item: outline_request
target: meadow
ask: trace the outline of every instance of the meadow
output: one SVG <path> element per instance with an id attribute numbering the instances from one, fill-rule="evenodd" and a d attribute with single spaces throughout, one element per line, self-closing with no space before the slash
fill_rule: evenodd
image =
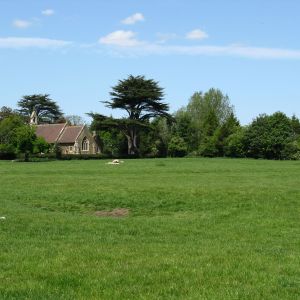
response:
<path id="1" fill-rule="evenodd" d="M 300 161 L 281 161 L 183 158 L 179 159 L 161 159 L 127 160 L 121 165 L 107 165 L 105 160 L 89 161 L 59 161 L 35 163 L 0 162 L 0 217 L 5 216 L 6 220 L 0 220 L 0 299 L 300 299 Z M 104 214 L 115 209 L 124 209 L 124 216 L 117 217 Z M 97 215 L 100 210 L 103 214 Z"/>

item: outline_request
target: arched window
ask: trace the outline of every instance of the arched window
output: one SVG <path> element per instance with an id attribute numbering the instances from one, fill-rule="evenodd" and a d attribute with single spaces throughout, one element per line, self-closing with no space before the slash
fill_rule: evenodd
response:
<path id="1" fill-rule="evenodd" d="M 88 141 L 87 137 L 84 137 L 83 141 L 82 142 L 82 151 L 89 151 L 89 139 Z"/>

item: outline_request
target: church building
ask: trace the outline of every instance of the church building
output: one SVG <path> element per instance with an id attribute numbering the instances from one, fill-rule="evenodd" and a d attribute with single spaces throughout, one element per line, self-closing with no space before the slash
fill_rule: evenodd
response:
<path id="1" fill-rule="evenodd" d="M 48 124 L 38 124 L 38 118 L 35 111 L 31 114 L 30 124 L 36 128 L 36 135 L 45 139 L 47 143 L 52 144 L 57 144 L 60 148 L 63 154 L 97 154 L 101 153 L 97 139 L 95 133 L 92 134 L 89 130 L 86 125 L 71 126 L 66 123 Z"/>

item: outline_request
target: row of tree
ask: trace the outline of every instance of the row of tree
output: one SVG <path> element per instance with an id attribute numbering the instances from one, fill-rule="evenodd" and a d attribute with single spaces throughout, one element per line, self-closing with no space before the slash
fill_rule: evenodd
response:
<path id="1" fill-rule="evenodd" d="M 103 102 L 112 109 L 123 109 L 127 114 L 126 118 L 118 119 L 97 114 L 89 114 L 93 119 L 92 128 L 98 131 L 102 142 L 103 153 L 118 156 L 125 155 L 127 149 L 129 155 L 161 157 L 168 156 L 183 156 L 190 155 L 210 157 L 246 157 L 272 159 L 300 159 L 300 122 L 296 116 L 289 118 L 283 113 L 277 112 L 272 115 L 259 115 L 249 126 L 241 126 L 235 115 L 233 107 L 230 103 L 228 96 L 217 89 L 211 89 L 205 93 L 199 92 L 194 93 L 187 106 L 180 109 L 172 115 L 168 114 L 169 106 L 163 102 L 163 91 L 155 81 L 146 79 L 142 76 L 129 76 L 126 80 L 121 80 L 112 89 L 110 101 Z"/>
<path id="2" fill-rule="evenodd" d="M 169 106 L 163 100 L 163 90 L 158 83 L 151 79 L 146 79 L 142 76 L 129 76 L 112 88 L 110 100 L 103 102 L 110 108 L 123 110 L 127 114 L 122 118 L 115 118 L 96 113 L 88 113 L 92 118 L 91 129 L 98 132 L 103 154 L 116 157 L 129 155 L 130 156 L 149 157 L 184 156 L 189 155 L 211 157 L 245 157 L 275 159 L 300 159 L 300 120 L 295 116 L 289 118 L 284 113 L 278 112 L 271 115 L 261 115 L 256 118 L 247 126 L 241 126 L 235 115 L 233 107 L 230 103 L 228 96 L 217 89 L 211 89 L 205 93 L 199 92 L 194 93 L 187 105 L 173 114 L 169 114 Z M 83 122 L 82 118 L 78 116 L 71 116 L 65 117 L 56 102 L 50 99 L 49 95 L 30 95 L 22 98 L 18 103 L 18 111 L 3 106 L 0 112 L 0 155 L 6 152 L 21 153 L 33 153 L 49 151 L 50 147 L 44 140 L 35 136 L 34 129 L 28 125 L 30 115 L 35 109 L 41 123 L 47 123 L 68 122 L 76 125 Z"/>

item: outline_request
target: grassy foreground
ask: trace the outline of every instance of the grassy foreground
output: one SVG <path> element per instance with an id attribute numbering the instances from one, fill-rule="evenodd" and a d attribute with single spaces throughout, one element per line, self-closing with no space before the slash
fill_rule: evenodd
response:
<path id="1" fill-rule="evenodd" d="M 64 161 L 37 163 L 22 163 L 0 162 L 0 216 L 5 216 L 7 220 L 0 220 L 0 299 L 258 299 L 300 299 L 300 162 L 211 159 L 151 159 L 145 160 L 128 160 L 120 166 L 107 165 L 104 161 Z M 129 208 L 129 215 L 123 218 L 101 217 L 95 216 L 95 211 L 112 210 L 116 208 Z"/>

